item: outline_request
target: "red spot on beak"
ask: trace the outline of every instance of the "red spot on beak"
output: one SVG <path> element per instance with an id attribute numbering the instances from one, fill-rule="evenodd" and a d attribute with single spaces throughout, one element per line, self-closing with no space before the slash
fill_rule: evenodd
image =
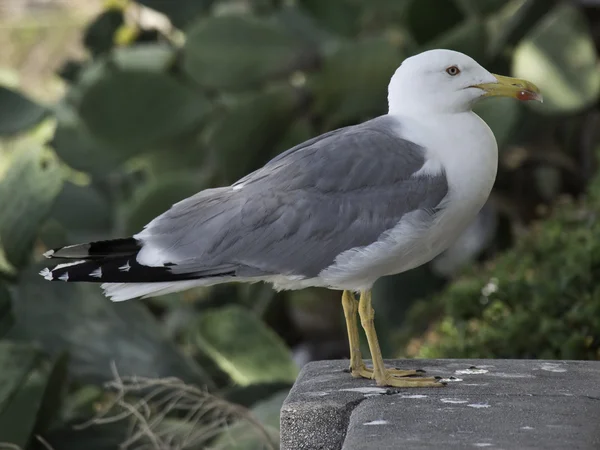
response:
<path id="1" fill-rule="evenodd" d="M 524 101 L 539 100 L 539 94 L 536 93 L 531 91 L 525 90 L 518 92 L 516 96 L 518 100 Z"/>

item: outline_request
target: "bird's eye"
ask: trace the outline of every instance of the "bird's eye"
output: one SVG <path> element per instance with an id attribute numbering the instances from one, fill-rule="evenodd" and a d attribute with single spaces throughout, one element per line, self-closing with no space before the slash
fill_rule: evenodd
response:
<path id="1" fill-rule="evenodd" d="M 446 69 L 446 73 L 447 73 L 451 76 L 455 76 L 459 74 L 460 73 L 460 69 L 456 66 L 451 66 Z"/>

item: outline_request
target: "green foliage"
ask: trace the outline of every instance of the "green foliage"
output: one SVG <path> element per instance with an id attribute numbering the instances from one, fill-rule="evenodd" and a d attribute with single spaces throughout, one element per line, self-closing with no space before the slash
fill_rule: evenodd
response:
<path id="1" fill-rule="evenodd" d="M 63 175 L 59 160 L 55 156 L 53 152 L 32 139 L 27 139 L 17 143 L 10 151 L 11 157 L 3 177 L 0 178 L 0 210 L 3 214 L 0 218 L 0 241 L 7 259 L 13 267 L 23 267 L 29 260 L 32 247 L 40 225 L 46 219 L 54 200 L 59 193 L 63 183 Z"/>
<path id="2" fill-rule="evenodd" d="M 168 76 L 148 71 L 131 71 L 107 69 L 108 73 L 86 89 L 81 98 L 78 107 L 80 116 L 89 131 L 101 140 L 119 149 L 127 149 L 132 152 L 146 150 L 151 146 L 178 135 L 197 124 L 208 111 L 209 107 L 203 95 L 175 81 Z"/>
<path id="3" fill-rule="evenodd" d="M 87 28 L 83 38 L 83 43 L 90 52 L 95 55 L 99 55 L 112 49 L 113 45 L 113 37 L 116 32 L 124 23 L 124 16 L 121 10 L 111 8 L 100 14 L 96 18 Z"/>
<path id="4" fill-rule="evenodd" d="M 516 75 L 528 79 L 535 78 L 540 89 L 547 94 L 544 98 L 544 112 L 560 112 L 567 113 L 581 110 L 596 102 L 600 93 L 600 67 L 596 57 L 595 45 L 587 25 L 585 16 L 574 6 L 565 4 L 558 7 L 543 19 L 516 48 L 513 58 L 513 68 Z"/>
<path id="5" fill-rule="evenodd" d="M 264 163 L 274 155 L 273 146 L 279 142 L 292 120 L 299 101 L 298 95 L 291 89 L 286 87 L 248 98 L 244 98 L 231 101 L 227 111 L 223 111 L 207 131 L 207 146 L 212 150 L 216 162 L 223 170 L 226 180 L 231 183 L 240 178 L 256 167 Z M 240 143 L 252 143 L 252 148 L 240 148 Z M 235 129 L 235 133 L 230 132 Z"/>
<path id="6" fill-rule="evenodd" d="M 214 17 L 201 21 L 189 30 L 183 52 L 183 67 L 187 74 L 204 87 L 221 89 L 251 87 L 262 81 L 281 77 L 301 68 L 309 62 L 312 51 L 304 41 L 275 21 L 241 16 L 227 16 L 223 17 Z"/>
<path id="7" fill-rule="evenodd" d="M 131 235 L 174 203 L 198 191 L 235 181 L 282 151 L 323 132 L 386 113 L 387 81 L 404 58 L 428 48 L 443 47 L 468 53 L 493 72 L 524 77 L 539 84 L 547 101 L 542 109 L 490 98 L 475 108 L 497 136 L 502 158 L 495 193 L 500 218 L 510 224 L 494 238 L 489 253 L 504 245 L 529 221 L 539 203 L 555 200 L 562 190 L 576 194 L 584 190 L 577 173 L 589 173 L 589 154 L 597 140 L 594 117 L 600 89 L 596 44 L 584 8 L 547 0 L 317 0 L 232 2 L 227 0 L 137 0 L 139 4 L 164 14 L 174 27 L 146 25 L 128 11 L 136 2 L 114 2 L 89 23 L 81 38 L 88 55 L 80 61 L 69 60 L 59 71 L 66 93 L 53 105 L 41 105 L 17 91 L 0 86 L 0 444 L 7 441 L 29 450 L 41 448 L 33 436 L 40 435 L 55 449 L 109 450 L 131 438 L 148 448 L 197 448 L 234 443 L 239 448 L 270 448 L 277 439 L 278 409 L 298 371 L 288 346 L 320 340 L 342 316 L 338 306 L 333 317 L 325 312 L 339 294 L 317 290 L 305 296 L 274 292 L 263 286 L 221 286 L 121 304 L 110 303 L 95 285 L 48 283 L 39 276 L 41 252 L 56 246 Z M 594 218 L 600 207 L 600 187 L 584 202 L 559 206 L 555 214 L 487 268 L 473 270 L 431 301 L 415 304 L 400 336 L 394 333 L 413 300 L 437 293 L 444 281 L 428 267 L 382 280 L 375 288 L 376 320 L 384 353 L 410 340 L 407 352 L 414 355 L 598 358 L 598 231 Z M 129 421 L 99 425 L 95 415 L 107 404 L 141 413 Z M 169 388 L 188 395 L 185 412 L 173 413 Z M 131 377 L 147 389 L 164 389 L 149 401 L 146 391 L 120 377 Z M 76 430 L 73 425 L 90 420 L 96 425 Z M 186 437 L 195 436 L 202 445 L 194 447 Z M 250 440 L 249 432 L 258 428 L 263 431 Z"/>
<path id="8" fill-rule="evenodd" d="M 408 346 L 411 356 L 421 357 L 486 358 L 595 359 L 600 359 L 600 287 L 597 282 L 600 272 L 600 224 L 597 219 L 600 212 L 600 177 L 591 186 L 590 196 L 579 202 L 565 200 L 557 205 L 552 215 L 545 220 L 535 224 L 511 249 L 488 262 L 484 267 L 470 270 L 440 294 L 427 306 L 421 303 L 415 306 L 409 314 L 409 329 L 404 331 L 404 340 L 411 335 L 415 338 Z M 432 316 L 440 317 L 421 339 L 420 324 L 428 323 Z"/>
<path id="9" fill-rule="evenodd" d="M 325 57 L 322 70 L 316 74 L 310 83 L 317 96 L 316 110 L 327 119 L 326 128 L 333 128 L 354 121 L 358 118 L 370 117 L 384 113 L 387 102 L 387 84 L 402 58 L 401 53 L 389 40 L 383 37 L 374 37 L 341 44 L 336 52 Z"/>
<path id="10" fill-rule="evenodd" d="M 2 107 L 0 110 L 0 135 L 12 135 L 28 129 L 42 121 L 48 112 L 45 107 L 37 104 L 23 95 L 19 93 L 4 87 L 0 87 L 0 103 Z"/>
<path id="11" fill-rule="evenodd" d="M 297 375 L 297 368 L 292 359 L 289 351 L 277 335 L 271 330 L 265 327 L 261 320 L 248 311 L 238 306 L 222 307 L 215 311 L 207 311 L 201 316 L 192 337 L 197 340 L 199 347 L 212 357 L 222 370 L 226 372 L 235 382 L 242 386 L 257 383 L 281 381 L 293 382 Z"/>
<path id="12" fill-rule="evenodd" d="M 20 339 L 35 342 L 49 354 L 55 355 L 67 350 L 70 356 L 70 372 L 80 380 L 93 383 L 103 383 L 113 378 L 112 365 L 118 368 L 119 373 L 125 376 L 136 375 L 150 377 L 164 377 L 173 376 L 190 383 L 209 387 L 213 384 L 202 369 L 186 358 L 174 344 L 166 338 L 154 319 L 142 304 L 134 302 L 118 304 L 108 301 L 96 286 L 88 284 L 62 284 L 50 290 L 44 279 L 37 275 L 41 267 L 34 267 L 22 275 L 24 279 L 16 292 L 13 308 L 18 327 L 14 334 Z"/>

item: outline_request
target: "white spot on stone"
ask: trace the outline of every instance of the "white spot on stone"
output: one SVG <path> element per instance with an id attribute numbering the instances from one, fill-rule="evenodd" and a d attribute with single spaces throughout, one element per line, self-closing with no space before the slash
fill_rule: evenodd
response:
<path id="1" fill-rule="evenodd" d="M 488 374 L 491 375 L 489 376 L 504 378 L 535 378 L 535 376 L 530 374 L 523 374 L 515 373 L 513 374 L 501 372 L 496 372 Z"/>
<path id="2" fill-rule="evenodd" d="M 44 268 L 43 270 L 38 273 L 45 278 L 45 279 L 50 281 L 54 279 L 53 278 L 51 271 L 48 268 Z"/>
<path id="3" fill-rule="evenodd" d="M 128 259 L 125 264 L 117 268 L 121 271 L 128 272 L 131 268 L 130 264 Z"/>
<path id="4" fill-rule="evenodd" d="M 559 373 L 567 372 L 567 369 L 563 367 L 562 368 L 560 364 L 552 363 L 542 363 L 540 367 L 541 370 Z"/>
<path id="5" fill-rule="evenodd" d="M 231 188 L 235 191 L 237 191 L 243 189 L 244 185 L 243 183 L 235 185 Z"/>
<path id="6" fill-rule="evenodd" d="M 101 278 L 102 276 L 102 271 L 101 267 L 98 267 L 96 270 L 92 271 L 89 275 L 92 277 Z"/>
<path id="7" fill-rule="evenodd" d="M 47 251 L 42 255 L 47 258 L 51 258 L 54 253 L 54 250 L 49 250 Z"/>
<path id="8" fill-rule="evenodd" d="M 455 373 L 458 374 L 462 375 L 475 374 L 484 374 L 490 372 L 486 369 L 478 368 L 470 368 L 468 369 L 460 370 L 456 370 Z"/>
<path id="9" fill-rule="evenodd" d="M 487 386 L 490 384 L 488 383 L 464 383 L 464 386 Z"/>
<path id="10" fill-rule="evenodd" d="M 362 425 L 385 425 L 389 423 L 388 421 L 379 419 L 381 420 L 375 420 L 368 422 L 367 422 Z"/>
<path id="11" fill-rule="evenodd" d="M 341 391 L 357 392 L 365 394 L 385 394 L 387 391 L 387 389 L 376 387 L 361 387 L 357 388 L 353 388 L 341 389 Z"/>
<path id="12" fill-rule="evenodd" d="M 519 428 L 522 430 L 533 430 L 534 428 L 530 426 L 524 426 Z"/>
<path id="13" fill-rule="evenodd" d="M 66 282 L 69 279 L 68 272 L 65 272 L 64 274 L 58 277 L 58 279 Z"/>
<path id="14" fill-rule="evenodd" d="M 408 395 L 402 395 L 401 398 L 410 399 L 420 399 L 429 397 L 427 395 L 419 394 L 410 394 Z"/>
<path id="15" fill-rule="evenodd" d="M 477 408 L 488 408 L 492 405 L 490 405 L 486 403 L 473 403 L 467 405 L 468 407 Z"/>
<path id="16" fill-rule="evenodd" d="M 457 399 L 453 398 L 442 398 L 440 401 L 444 403 L 455 404 L 461 404 L 468 403 L 468 400 Z"/>
<path id="17" fill-rule="evenodd" d="M 327 392 L 311 392 L 306 394 L 309 396 L 314 397 L 321 397 L 329 395 L 329 393 Z"/>
<path id="18" fill-rule="evenodd" d="M 490 447 L 494 445 L 491 443 L 474 443 L 473 446 L 478 447 Z"/>
<path id="19" fill-rule="evenodd" d="M 439 381 L 447 383 L 452 382 L 462 382 L 463 380 L 463 379 L 455 377 L 450 377 L 452 378 L 443 378 Z"/>

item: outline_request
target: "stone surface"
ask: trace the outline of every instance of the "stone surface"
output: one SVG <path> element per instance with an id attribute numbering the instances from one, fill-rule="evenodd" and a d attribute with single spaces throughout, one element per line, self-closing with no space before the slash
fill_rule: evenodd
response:
<path id="1" fill-rule="evenodd" d="M 377 387 L 373 381 L 353 378 L 346 371 L 349 361 L 325 361 L 309 363 L 304 367 L 281 410 L 281 450 L 452 449 L 600 449 L 600 362 L 584 361 L 499 360 L 398 360 L 385 362 L 391 367 L 425 369 L 430 376 L 440 376 L 450 381 L 444 388 L 418 388 L 402 389 Z"/>

